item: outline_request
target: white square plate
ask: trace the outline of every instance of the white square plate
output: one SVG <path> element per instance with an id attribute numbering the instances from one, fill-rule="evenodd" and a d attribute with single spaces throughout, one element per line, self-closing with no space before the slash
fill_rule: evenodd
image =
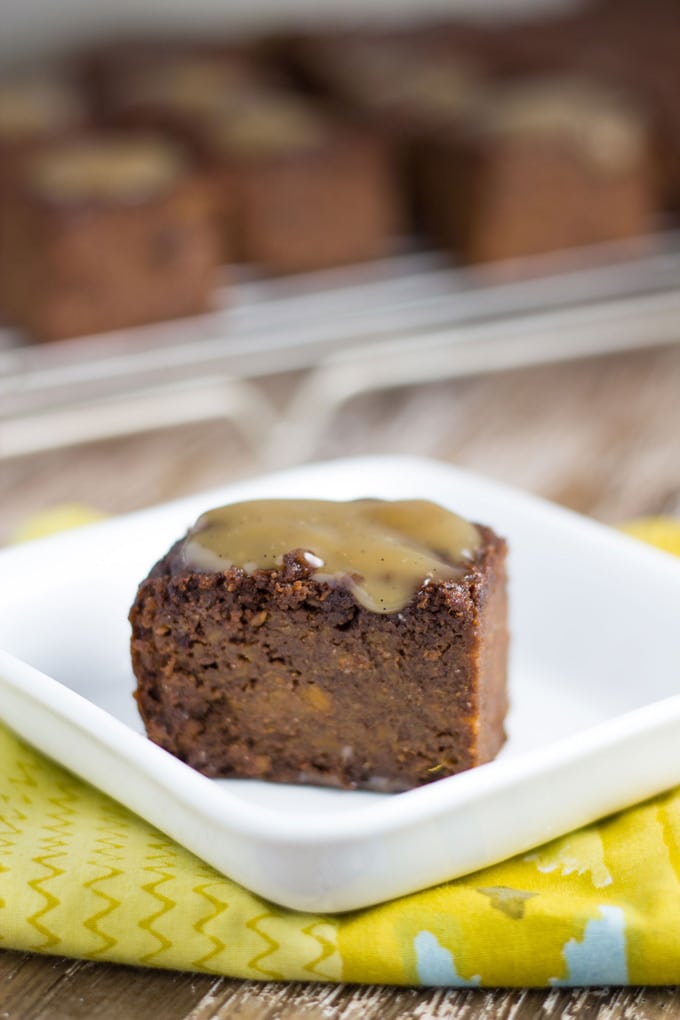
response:
<path id="1" fill-rule="evenodd" d="M 419 459 L 371 457 L 314 465 L 229 487 L 0 553 L 0 694 L 0 716 L 29 742 L 123 803 L 244 886 L 276 902 L 302 910 L 337 911 L 356 908 L 420 889 L 506 858 L 680 782 L 680 562 L 593 522 L 449 466 Z M 211 781 L 146 740 L 131 694 L 134 683 L 129 663 L 127 611 L 147 570 L 206 508 L 233 500 L 270 496 L 404 498 L 422 495 L 494 528 L 510 542 L 512 654 L 509 742 L 495 762 L 413 791 L 392 796 L 241 781 Z"/>

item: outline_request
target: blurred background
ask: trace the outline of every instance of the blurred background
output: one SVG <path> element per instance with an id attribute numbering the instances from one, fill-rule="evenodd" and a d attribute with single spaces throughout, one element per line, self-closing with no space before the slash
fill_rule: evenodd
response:
<path id="1" fill-rule="evenodd" d="M 105 7 L 80 0 L 3 0 L 0 48 L 0 544 L 16 537 L 28 517 L 75 504 L 112 514 L 307 460 L 367 453 L 412 453 L 455 462 L 608 521 L 680 510 L 680 473 L 675 441 L 680 423 L 680 14 L 677 0 L 597 0 L 589 3 L 348 0 L 320 5 L 305 0 L 121 2 Z"/>
<path id="2" fill-rule="evenodd" d="M 31 0 L 21 3 L 16 0 L 5 0 L 3 7 L 3 51 L 8 61 L 73 52 L 74 48 L 125 32 L 161 35 L 201 31 L 224 33 L 252 34 L 290 26 L 297 28 L 303 23 L 359 23 L 379 19 L 381 23 L 418 22 L 427 17 L 456 15 L 473 16 L 544 10 L 547 5 L 553 10 L 575 7 L 577 0 L 546 0 L 518 0 L 409 0 L 348 0 L 319 4 L 312 0 L 253 0 L 226 4 L 219 0 L 197 0 L 190 6 L 178 0 L 120 0 L 105 10 L 85 0 Z"/>

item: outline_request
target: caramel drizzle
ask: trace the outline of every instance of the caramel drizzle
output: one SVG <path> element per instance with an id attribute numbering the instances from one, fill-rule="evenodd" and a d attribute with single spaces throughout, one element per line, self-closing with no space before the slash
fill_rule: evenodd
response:
<path id="1" fill-rule="evenodd" d="M 371 499 L 340 503 L 318 500 L 283 500 L 275 499 L 238 503 L 209 511 L 200 518 L 185 540 L 182 552 L 184 564 L 191 569 L 221 572 L 235 565 L 250 575 L 259 569 L 280 569 L 284 556 L 293 552 L 302 554 L 318 580 L 349 589 L 360 606 L 377 613 L 394 613 L 403 609 L 423 583 L 460 578 L 482 543 L 475 525 L 427 500 L 386 501 Z"/>

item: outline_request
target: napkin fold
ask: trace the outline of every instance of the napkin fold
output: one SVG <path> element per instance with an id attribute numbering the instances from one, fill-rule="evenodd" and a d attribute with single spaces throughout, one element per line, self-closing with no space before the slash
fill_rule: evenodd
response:
<path id="1" fill-rule="evenodd" d="M 341 915 L 300 913 L 275 906 L 232 882 L 138 817 L 38 753 L 0 725 L 0 947 L 147 966 L 193 970 L 247 979 L 336 981 L 474 987 L 676 983 L 680 975 L 680 788 L 491 868 L 388 903 Z M 656 519 L 636 525 L 635 535 L 680 553 L 680 522 Z"/>

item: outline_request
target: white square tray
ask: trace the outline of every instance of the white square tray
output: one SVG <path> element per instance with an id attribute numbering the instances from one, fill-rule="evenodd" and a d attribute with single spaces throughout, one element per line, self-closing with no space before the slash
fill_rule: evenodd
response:
<path id="1" fill-rule="evenodd" d="M 251 481 L 0 553 L 0 686 L 0 716 L 29 742 L 123 803 L 244 886 L 276 902 L 302 910 L 341 911 L 395 897 L 488 865 L 680 783 L 680 625 L 680 562 L 577 515 L 445 465 L 412 458 L 371 457 L 314 465 Z M 146 740 L 131 694 L 134 684 L 129 662 L 127 613 L 138 584 L 153 563 L 203 510 L 226 501 L 270 495 L 336 498 L 425 496 L 492 527 L 509 539 L 512 614 L 511 703 L 508 744 L 495 762 L 417 790 L 393 796 L 231 780 L 212 782 Z"/>

